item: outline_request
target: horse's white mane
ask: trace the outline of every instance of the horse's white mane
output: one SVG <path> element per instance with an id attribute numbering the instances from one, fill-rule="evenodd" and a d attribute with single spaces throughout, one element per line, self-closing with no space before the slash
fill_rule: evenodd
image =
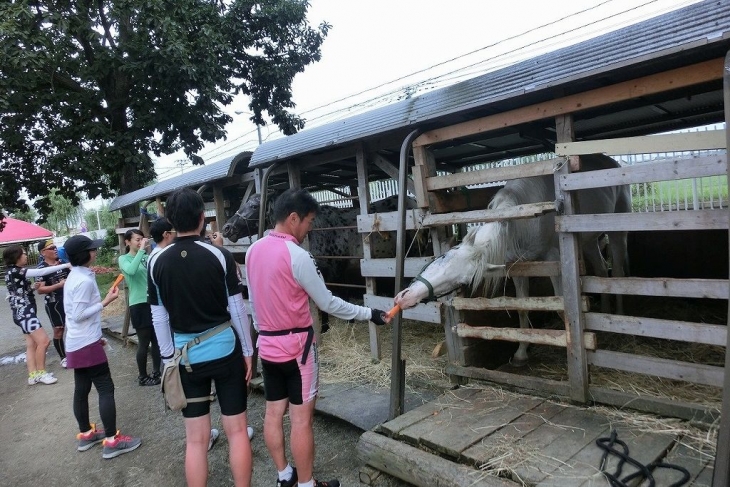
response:
<path id="1" fill-rule="evenodd" d="M 460 244 L 471 254 L 468 260 L 474 264 L 474 273 L 471 279 L 472 292 L 476 294 L 479 289 L 483 289 L 485 295 L 492 296 L 497 290 L 503 276 L 489 271 L 491 265 L 501 266 L 506 264 L 507 255 L 522 256 L 522 249 L 527 247 L 539 232 L 537 231 L 538 219 L 532 218 L 501 222 L 492 222 L 471 229 Z M 495 195 L 488 207 L 491 210 L 511 207 L 527 203 L 551 200 L 554 196 L 546 185 L 544 178 L 528 178 L 511 181 Z"/>

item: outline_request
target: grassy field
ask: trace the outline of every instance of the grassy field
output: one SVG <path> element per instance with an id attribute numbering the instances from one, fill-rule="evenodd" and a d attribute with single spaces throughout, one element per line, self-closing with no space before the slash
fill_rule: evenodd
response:
<path id="1" fill-rule="evenodd" d="M 728 197 L 727 176 L 714 176 L 710 177 L 698 178 L 695 183 L 693 179 L 687 179 L 675 181 L 665 181 L 642 184 L 635 184 L 631 186 L 632 200 L 632 210 L 637 211 L 643 211 L 663 208 L 670 206 L 675 209 L 679 203 L 679 209 L 685 209 L 685 203 L 687 209 L 692 209 L 694 189 L 696 184 L 697 198 L 704 208 L 714 207 L 718 208 L 721 201 L 723 207 L 727 207 Z"/>

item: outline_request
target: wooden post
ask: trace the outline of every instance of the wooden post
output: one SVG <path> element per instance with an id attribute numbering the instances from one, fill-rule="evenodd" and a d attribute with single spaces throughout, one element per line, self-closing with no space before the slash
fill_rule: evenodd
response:
<path id="1" fill-rule="evenodd" d="M 359 145 L 356 151 L 356 159 L 358 179 L 357 191 L 360 210 L 360 214 L 365 215 L 369 214 L 370 198 L 368 179 L 367 156 L 362 145 Z M 380 361 L 382 357 L 381 352 L 381 339 L 378 325 L 368 321 L 371 353 L 373 360 Z M 371 238 L 367 232 L 362 237 L 363 259 L 367 260 L 372 258 L 371 251 Z M 366 294 L 376 294 L 376 282 L 374 277 L 365 277 Z"/>
<path id="2" fill-rule="evenodd" d="M 223 187 L 220 183 L 216 183 L 213 188 L 213 193 L 215 206 L 216 220 L 214 231 L 218 232 L 221 230 L 226 221 L 225 208 L 225 204 L 223 192 Z"/>
<path id="3" fill-rule="evenodd" d="M 720 426 L 718 434 L 716 453 L 713 476 L 712 487 L 725 487 L 730 484 L 730 333 L 728 333 L 727 339 L 725 361 L 723 395 Z M 725 56 L 723 85 L 724 95 L 724 105 L 726 124 L 726 141 L 730 145 L 730 133 L 727 126 L 730 121 L 730 52 Z M 727 326 L 730 327 L 730 313 L 729 315 Z M 728 164 L 728 174 L 730 177 L 730 164 Z"/>
<path id="4" fill-rule="evenodd" d="M 435 158 L 432 152 L 425 147 L 413 147 L 413 153 L 416 164 L 414 168 L 414 183 L 419 207 L 433 208 L 438 200 L 429 194 L 426 183 L 426 178 L 436 176 L 436 169 Z M 448 306 L 441 307 L 441 313 L 450 363 L 466 366 L 464 352 L 465 340 L 460 337 L 453 331 L 455 326 L 461 321 L 461 313 Z M 435 256 L 439 256 L 448 251 L 448 237 L 445 227 L 431 227 L 429 230 Z M 455 385 L 462 384 L 467 381 L 462 377 L 450 375 L 450 382 Z"/>
<path id="5" fill-rule="evenodd" d="M 567 357 L 571 399 L 581 403 L 588 402 L 588 372 L 586 352 L 583 342 L 583 337 L 585 325 L 584 318 L 581 308 L 581 288 L 579 274 L 580 251 L 577 234 L 560 232 L 558 235 L 561 260 L 561 274 L 565 312 L 564 317 L 567 329 L 568 336 Z M 555 192 L 556 200 L 562 203 L 564 215 L 571 215 L 576 213 L 576 198 L 569 192 L 564 192 L 560 189 L 559 180 L 561 175 L 569 173 L 572 165 L 567 163 L 560 166 L 555 173 Z M 572 115 L 556 117 L 557 142 L 568 142 L 574 140 L 574 129 Z"/>

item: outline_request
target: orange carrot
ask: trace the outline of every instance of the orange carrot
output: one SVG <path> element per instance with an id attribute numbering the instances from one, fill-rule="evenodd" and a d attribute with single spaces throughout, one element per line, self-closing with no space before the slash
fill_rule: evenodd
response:
<path id="1" fill-rule="evenodd" d="M 124 276 L 123 274 L 119 274 L 110 288 L 110 291 L 114 288 L 118 286 L 124 278 Z"/>
<path id="2" fill-rule="evenodd" d="M 397 314 L 400 309 L 400 306 L 396 304 L 394 307 L 389 310 L 386 314 L 389 319 L 391 319 Z"/>

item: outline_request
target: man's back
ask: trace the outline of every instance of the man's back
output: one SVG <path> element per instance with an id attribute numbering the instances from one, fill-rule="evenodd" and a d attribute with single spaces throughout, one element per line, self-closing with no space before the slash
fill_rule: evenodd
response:
<path id="1" fill-rule="evenodd" d="M 228 296 L 240 292 L 242 284 L 238 276 L 236 263 L 230 253 L 226 250 L 201 242 L 197 236 L 180 237 L 155 255 L 149 264 L 149 303 L 153 305 L 163 305 L 169 314 L 172 329 L 179 332 L 188 333 L 201 332 L 231 319 L 228 309 Z"/>

